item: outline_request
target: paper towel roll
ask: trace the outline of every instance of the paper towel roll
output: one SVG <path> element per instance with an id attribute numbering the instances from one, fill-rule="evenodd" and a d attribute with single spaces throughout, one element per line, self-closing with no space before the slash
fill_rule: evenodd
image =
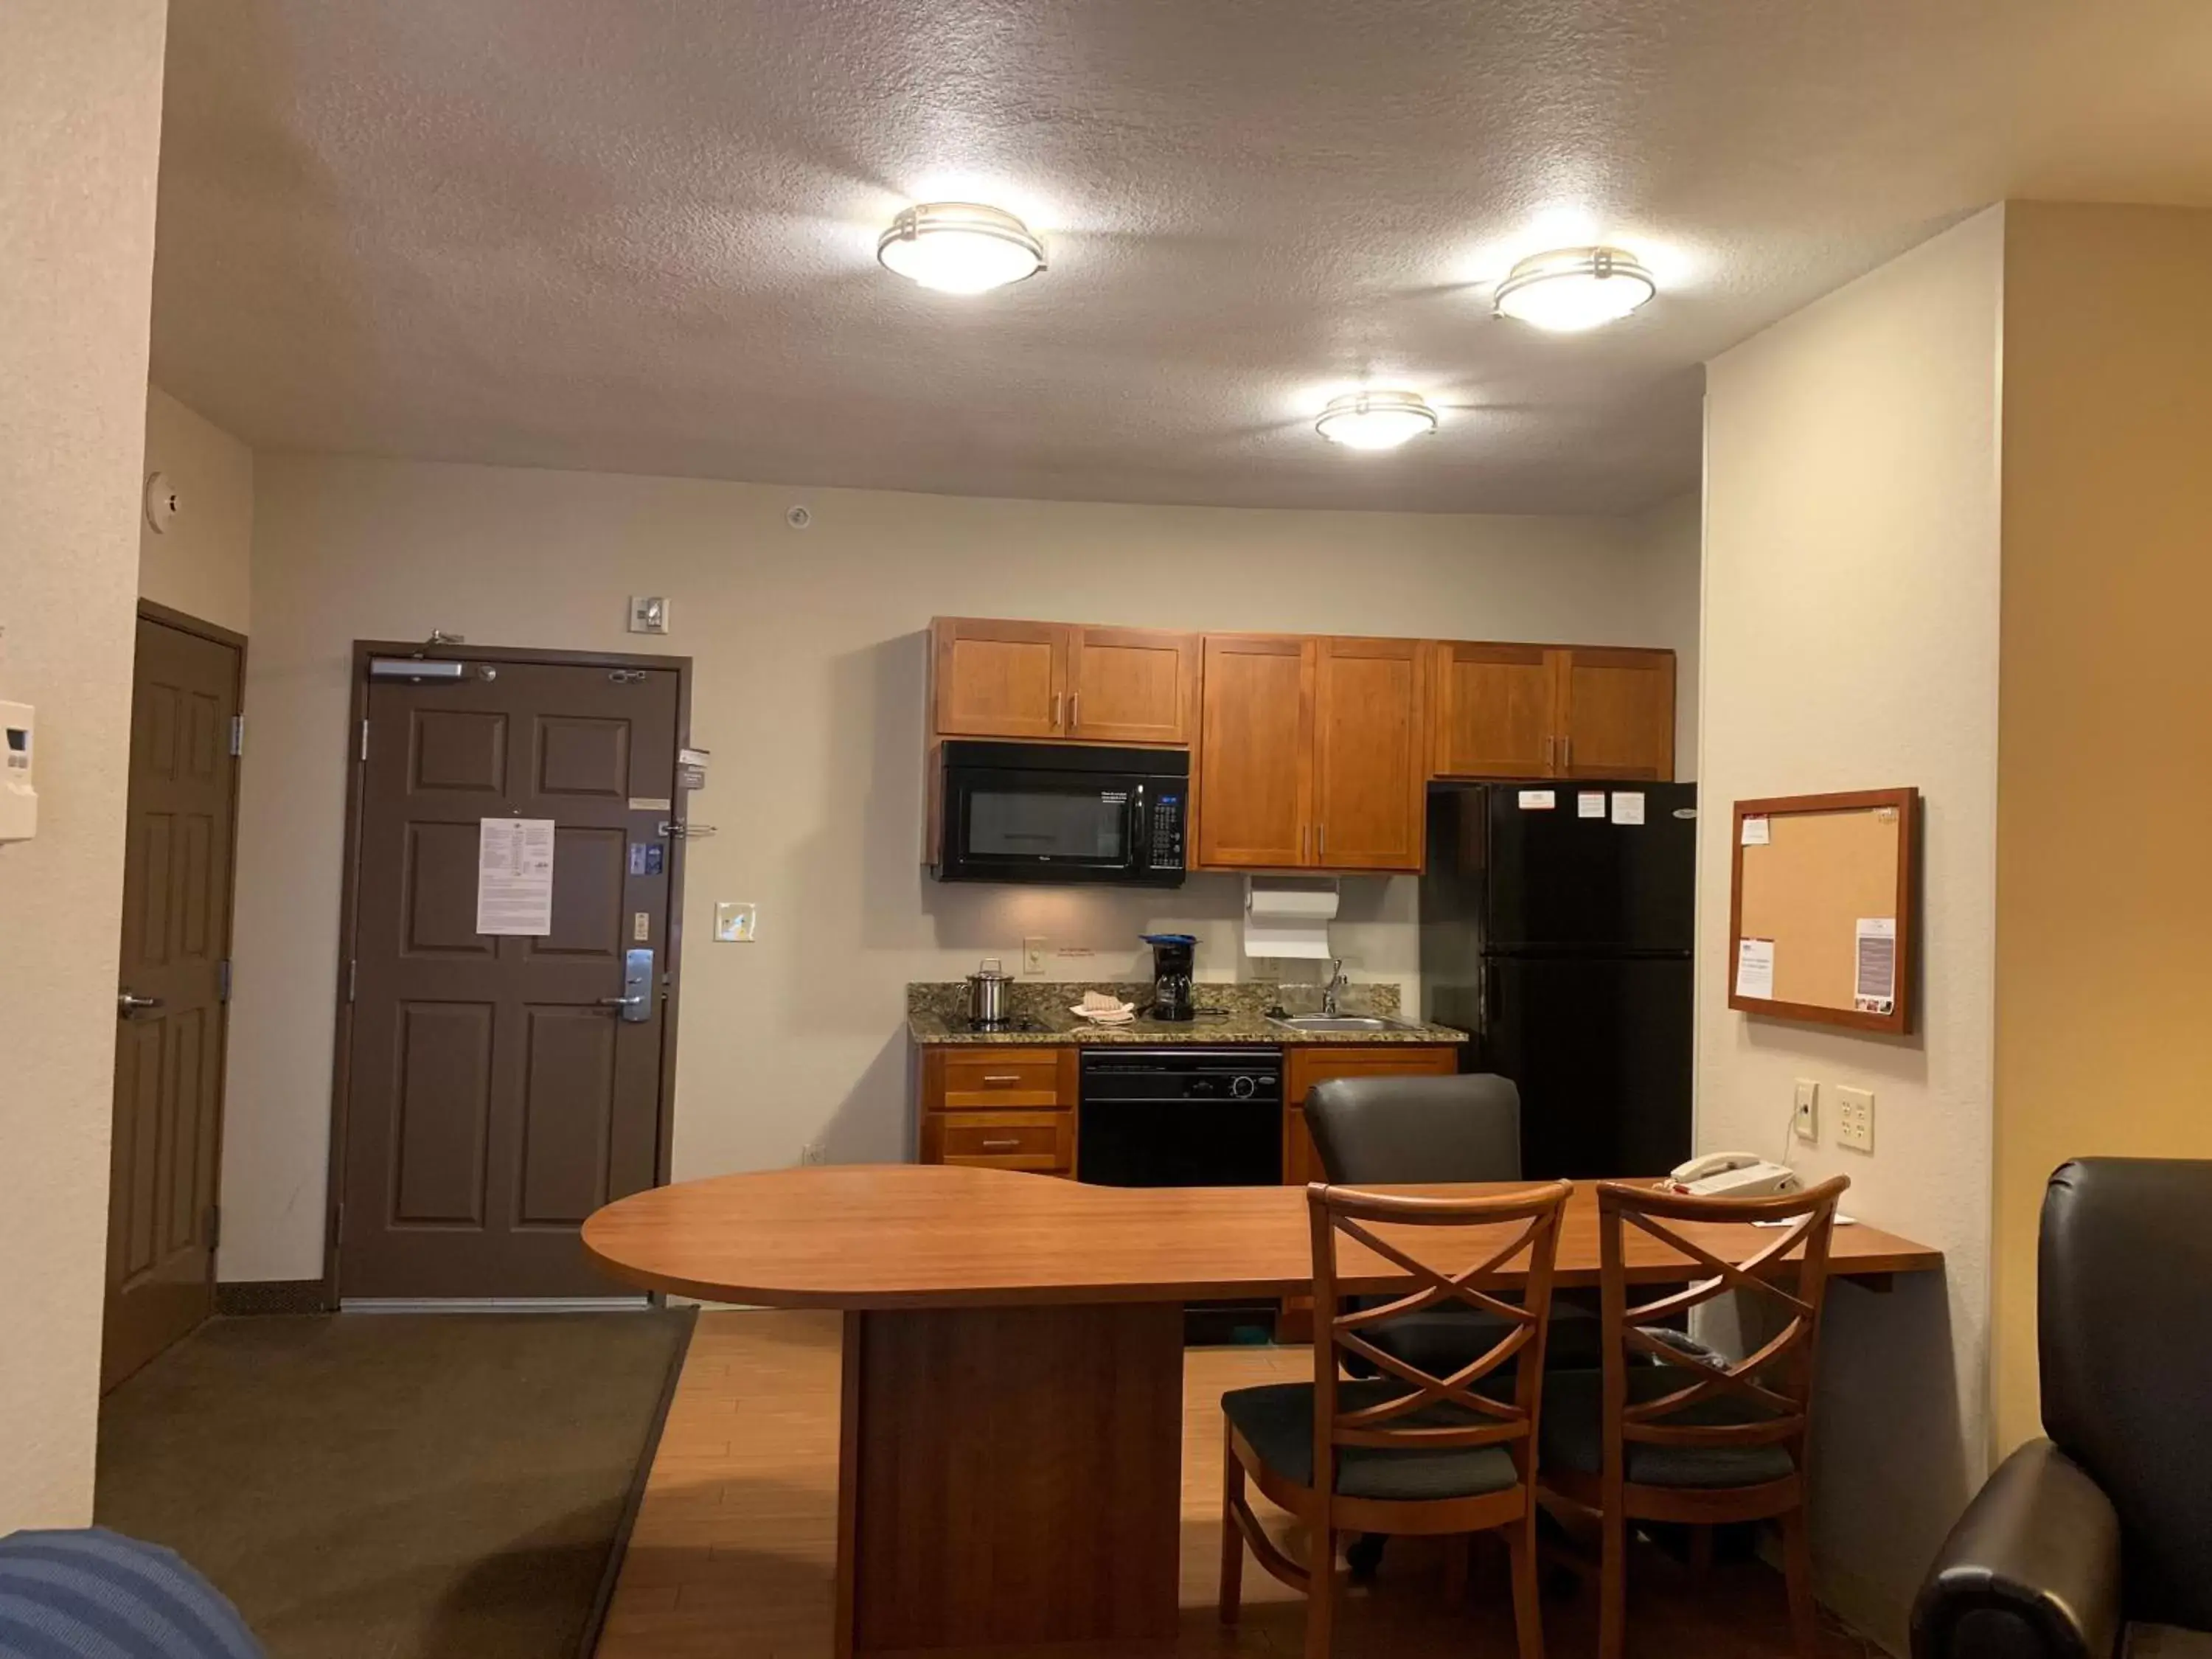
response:
<path id="1" fill-rule="evenodd" d="M 1328 959 L 1334 954 L 1328 945 L 1328 923 L 1336 915 L 1340 898 L 1333 881 L 1324 885 L 1248 878 L 1243 945 L 1246 957 Z"/>

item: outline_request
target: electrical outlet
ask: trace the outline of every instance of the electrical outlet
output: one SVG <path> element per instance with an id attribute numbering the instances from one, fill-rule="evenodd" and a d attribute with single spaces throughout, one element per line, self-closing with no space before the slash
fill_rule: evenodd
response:
<path id="1" fill-rule="evenodd" d="M 1048 942 L 1044 937 L 1024 937 L 1022 943 L 1022 972 L 1025 975 L 1035 975 L 1043 974 Z"/>
<path id="2" fill-rule="evenodd" d="M 713 938 L 718 942 L 754 943 L 757 937 L 757 905 L 754 902 L 724 902 L 716 903 Z"/>
<path id="3" fill-rule="evenodd" d="M 1799 1079 L 1795 1082 L 1793 1131 L 1797 1139 L 1816 1143 L 1819 1138 L 1818 1118 L 1818 1101 L 1819 1085 L 1815 1080 Z"/>
<path id="4" fill-rule="evenodd" d="M 1837 1091 L 1838 1109 L 1838 1145 L 1869 1154 L 1874 1149 L 1875 1097 L 1869 1090 L 1841 1087 Z"/>
<path id="5" fill-rule="evenodd" d="M 809 1166 L 820 1165 L 827 1163 L 827 1150 L 825 1145 L 819 1141 L 812 1141 L 803 1146 L 800 1156 L 800 1164 Z"/>

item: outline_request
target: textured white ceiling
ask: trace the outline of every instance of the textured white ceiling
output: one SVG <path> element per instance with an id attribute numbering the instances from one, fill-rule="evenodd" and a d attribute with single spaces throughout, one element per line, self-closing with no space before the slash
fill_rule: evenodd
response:
<path id="1" fill-rule="evenodd" d="M 256 444 L 551 466 L 1030 496 L 1504 512 L 1632 511 L 1695 483 L 1702 361 L 1978 206 L 2007 196 L 2212 203 L 2212 7 L 2199 0 L 179 0 L 172 8 L 154 322 L 154 372 L 162 384 Z M 907 201 L 975 194 L 1024 213 L 1050 242 L 1046 275 L 980 299 L 925 294 L 876 266 L 877 231 Z M 1482 277 L 1538 246 L 1597 233 L 1645 254 L 1667 285 L 1645 313 L 1598 335 L 1549 337 L 1490 319 Z M 1340 452 L 1311 432 L 1321 401 L 1361 381 L 1413 386 L 1445 407 L 1442 432 L 1389 456 Z"/>

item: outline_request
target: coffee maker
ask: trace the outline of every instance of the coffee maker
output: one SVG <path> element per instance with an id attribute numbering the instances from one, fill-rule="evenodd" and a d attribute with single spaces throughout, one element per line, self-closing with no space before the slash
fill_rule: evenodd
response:
<path id="1" fill-rule="evenodd" d="M 1179 933 L 1141 935 L 1142 941 L 1152 946 L 1154 956 L 1154 976 L 1149 1018 L 1162 1022 L 1185 1023 L 1194 1020 L 1195 1010 L 1193 986 L 1193 962 L 1197 937 Z"/>

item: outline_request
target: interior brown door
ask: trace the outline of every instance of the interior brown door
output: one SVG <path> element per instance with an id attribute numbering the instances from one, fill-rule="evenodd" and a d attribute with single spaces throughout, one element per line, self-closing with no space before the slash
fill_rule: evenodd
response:
<path id="1" fill-rule="evenodd" d="M 337 1291 L 346 1298 L 593 1296 L 625 1290 L 589 1266 L 577 1237 L 580 1222 L 604 1202 L 652 1185 L 656 1175 L 675 842 L 659 832 L 671 817 L 680 701 L 678 672 L 542 661 L 470 660 L 459 681 L 369 681 L 359 783 L 349 1056 L 337 1243 Z M 550 930 L 540 935 L 478 932 L 479 838 L 484 821 L 552 821 Z M 651 952 L 642 1004 L 624 1010 L 626 957 Z"/>
<path id="2" fill-rule="evenodd" d="M 102 1371 L 103 1389 L 130 1375 L 208 1316 L 212 1297 L 231 898 L 235 765 L 231 737 L 240 697 L 240 648 L 148 617 L 138 622 L 131 743 Z"/>

